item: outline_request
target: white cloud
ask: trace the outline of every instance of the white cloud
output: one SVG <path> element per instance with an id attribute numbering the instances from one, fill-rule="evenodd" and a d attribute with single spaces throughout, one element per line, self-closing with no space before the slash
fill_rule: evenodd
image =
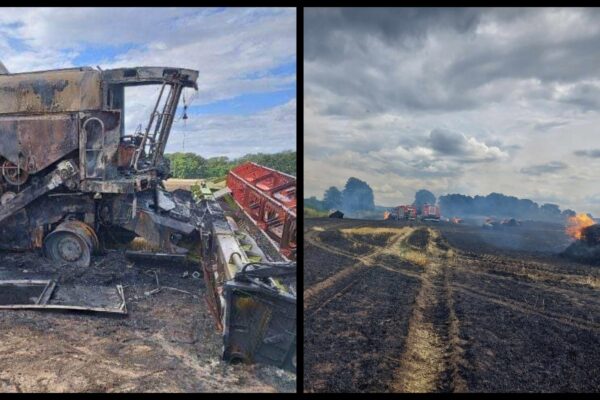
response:
<path id="1" fill-rule="evenodd" d="M 292 8 L 275 9 L 267 8 L 235 8 L 225 9 L 199 8 L 4 8 L 0 14 L 0 58 L 10 72 L 19 72 L 79 66 L 78 58 L 84 55 L 86 60 L 95 54 L 97 59 L 91 66 L 100 65 L 103 69 L 138 66 L 171 66 L 199 70 L 198 87 L 192 105 L 197 106 L 250 94 L 292 89 L 296 81 L 295 73 L 273 72 L 296 61 L 296 10 Z M 254 151 L 272 151 L 295 148 L 295 100 L 265 111 L 246 116 L 216 115 L 190 115 L 188 130 L 199 129 L 194 134 L 202 139 L 190 141 L 189 151 L 197 151 L 204 155 L 240 155 Z M 126 99 L 126 127 L 130 132 L 139 124 L 146 124 L 158 90 L 150 87 L 127 88 Z M 174 126 L 173 139 L 179 141 L 179 122 Z M 178 147 L 176 141 L 169 149 Z"/>
<path id="2" fill-rule="evenodd" d="M 233 158 L 249 153 L 269 153 L 286 150 L 295 149 L 296 145 L 296 100 L 293 99 L 283 105 L 262 112 L 247 116 L 232 115 L 204 116 L 200 115 L 188 120 L 185 126 L 181 119 L 174 124 L 167 149 L 168 152 L 182 151 L 198 153 L 205 157 L 226 156 Z"/>
<path id="3" fill-rule="evenodd" d="M 305 14 L 305 53 L 309 55 L 305 60 L 305 154 L 306 194 L 320 196 L 325 188 L 332 185 L 341 186 L 350 175 L 365 180 L 374 188 L 376 203 L 388 205 L 411 201 L 417 189 L 428 188 L 438 195 L 446 193 L 485 194 L 496 192 L 535 200 L 560 199 L 560 206 L 600 215 L 600 204 L 590 201 L 598 183 L 593 171 L 600 167 L 600 159 L 573 154 L 600 148 L 597 127 L 600 122 L 600 71 L 589 67 L 600 62 L 600 14 L 594 9 L 423 9 L 327 10 L 308 10 Z"/>

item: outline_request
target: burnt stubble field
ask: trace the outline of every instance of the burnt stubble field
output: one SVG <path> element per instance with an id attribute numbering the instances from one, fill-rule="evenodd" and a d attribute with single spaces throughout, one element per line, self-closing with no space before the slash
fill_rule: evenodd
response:
<path id="1" fill-rule="evenodd" d="M 444 223 L 409 223 L 393 221 L 337 220 L 323 218 L 305 220 L 304 310 L 305 314 L 304 388 L 311 392 L 596 392 L 600 390 L 600 267 L 570 261 L 558 255 L 571 242 L 560 225 L 526 222 L 519 226 L 483 230 L 480 226 Z"/>

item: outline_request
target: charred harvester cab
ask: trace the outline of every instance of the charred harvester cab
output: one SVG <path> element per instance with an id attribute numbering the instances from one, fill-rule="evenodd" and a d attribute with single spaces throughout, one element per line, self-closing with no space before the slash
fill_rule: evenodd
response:
<path id="1" fill-rule="evenodd" d="M 169 164 L 164 153 L 183 88 L 197 88 L 198 71 L 180 68 L 146 67 L 101 70 L 87 67 L 11 74 L 0 63 L 0 248 L 13 250 L 42 249 L 45 256 L 60 264 L 87 266 L 93 253 L 99 249 L 101 238 L 107 235 L 125 241 L 141 236 L 165 253 L 180 254 L 196 251 L 200 254 L 209 289 L 209 305 L 216 310 L 217 324 L 225 333 L 225 357 L 249 360 L 257 359 L 295 369 L 295 306 L 293 321 L 289 317 L 291 308 L 286 309 L 288 319 L 282 322 L 271 316 L 278 315 L 269 304 L 295 302 L 295 287 L 280 283 L 287 277 L 295 276 L 295 263 L 280 265 L 265 262 L 260 250 L 252 238 L 240 232 L 224 214 L 218 202 L 208 196 L 197 202 L 188 191 L 166 192 L 162 181 L 170 176 Z M 133 133 L 125 131 L 125 87 L 154 84 L 158 91 L 147 124 Z M 226 286 L 235 281 L 247 289 L 232 296 Z M 257 314 L 258 306 L 247 299 L 256 300 L 264 310 Z M 238 312 L 233 319 L 230 310 Z"/>

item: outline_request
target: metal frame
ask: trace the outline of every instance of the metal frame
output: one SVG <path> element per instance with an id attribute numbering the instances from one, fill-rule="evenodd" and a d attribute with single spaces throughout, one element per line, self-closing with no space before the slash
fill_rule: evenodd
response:
<path id="1" fill-rule="evenodd" d="M 49 304 L 48 302 L 56 286 L 56 282 L 52 280 L 6 280 L 4 281 L 0 281 L 0 287 L 3 284 L 21 284 L 40 285 L 44 283 L 47 283 L 35 304 L 1 305 L 0 304 L 0 309 L 7 309 L 58 310 L 64 310 L 87 311 L 107 313 L 126 314 L 128 313 L 124 294 L 123 285 L 116 285 L 117 291 L 121 298 L 121 305 L 117 308 L 93 307 L 78 306 L 76 305 L 69 305 Z"/>
<path id="2" fill-rule="evenodd" d="M 282 255 L 289 259 L 295 259 L 296 249 L 296 177 L 250 162 L 241 165 L 231 170 L 227 178 L 227 187 L 231 190 L 234 201 L 265 235 L 272 240 Z M 287 202 L 284 192 L 293 193 L 293 198 L 289 196 Z"/>

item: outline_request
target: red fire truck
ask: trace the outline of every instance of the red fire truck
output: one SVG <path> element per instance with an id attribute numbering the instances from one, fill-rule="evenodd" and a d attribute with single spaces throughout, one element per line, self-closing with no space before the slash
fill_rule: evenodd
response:
<path id="1" fill-rule="evenodd" d="M 437 206 L 428 204 L 424 204 L 422 207 L 421 219 L 424 220 L 435 221 L 439 221 L 440 219 L 440 208 Z"/>

